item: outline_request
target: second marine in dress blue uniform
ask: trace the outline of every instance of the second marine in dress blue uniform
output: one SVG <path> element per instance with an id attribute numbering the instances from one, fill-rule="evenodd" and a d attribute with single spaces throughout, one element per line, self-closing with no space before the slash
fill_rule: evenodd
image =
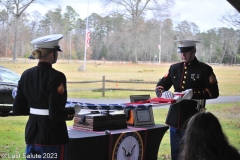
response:
<path id="1" fill-rule="evenodd" d="M 170 127 L 171 156 L 172 160 L 178 160 L 178 155 L 180 143 L 185 131 L 187 121 L 194 115 L 199 112 L 199 103 L 197 103 L 201 101 L 203 102 L 207 99 L 217 98 L 219 96 L 218 83 L 215 75 L 211 66 L 208 65 L 199 61 L 195 55 L 196 53 L 196 43 L 199 41 L 185 40 L 180 41 L 176 40 L 179 42 L 178 47 L 179 48 L 178 52 L 181 54 L 182 62 L 171 65 L 169 70 L 167 74 L 157 83 L 156 88 L 156 92 L 158 97 L 169 98 L 173 98 L 173 94 L 171 92 L 167 91 L 173 86 L 175 92 L 185 93 L 184 94 L 183 100 L 178 103 L 170 105 L 170 107 L 166 118 L 166 122 Z"/>
<path id="2" fill-rule="evenodd" d="M 173 86 L 174 88 L 174 92 L 181 92 L 187 89 L 193 89 L 193 95 L 192 100 L 184 100 L 179 103 L 171 105 L 169 109 L 166 121 L 166 124 L 179 129 L 182 129 L 185 122 L 188 119 L 193 115 L 198 112 L 197 104 L 198 102 L 194 99 L 208 99 L 217 98 L 219 95 L 218 87 L 216 77 L 214 73 L 212 68 L 208 65 L 197 60 L 196 56 L 193 61 L 185 63 L 186 62 L 182 62 L 171 65 L 168 74 L 163 77 L 157 84 L 157 86 L 161 86 L 163 90 L 169 90 Z"/>

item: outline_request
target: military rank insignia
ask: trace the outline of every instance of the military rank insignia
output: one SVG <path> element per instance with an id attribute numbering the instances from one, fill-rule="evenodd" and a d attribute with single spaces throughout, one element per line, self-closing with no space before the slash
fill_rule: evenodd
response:
<path id="1" fill-rule="evenodd" d="M 217 82 L 217 80 L 214 74 L 211 74 L 209 78 L 210 85 L 211 84 L 213 84 Z"/>
<path id="2" fill-rule="evenodd" d="M 62 83 L 58 86 L 57 91 L 59 94 L 64 94 L 64 91 L 65 89 Z"/>

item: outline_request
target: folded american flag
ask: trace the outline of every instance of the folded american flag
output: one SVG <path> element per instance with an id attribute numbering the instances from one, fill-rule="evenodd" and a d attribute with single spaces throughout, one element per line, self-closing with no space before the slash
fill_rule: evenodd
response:
<path id="1" fill-rule="evenodd" d="M 176 96 L 172 99 L 158 98 L 154 98 L 147 100 L 135 102 L 119 104 L 97 104 L 89 103 L 73 102 L 69 101 L 66 103 L 66 107 L 73 107 L 74 105 L 78 105 L 82 107 L 82 109 L 97 110 L 122 110 L 127 109 L 142 108 L 142 109 L 150 107 L 165 105 L 176 103 L 180 102 L 181 98 L 181 96 Z"/>

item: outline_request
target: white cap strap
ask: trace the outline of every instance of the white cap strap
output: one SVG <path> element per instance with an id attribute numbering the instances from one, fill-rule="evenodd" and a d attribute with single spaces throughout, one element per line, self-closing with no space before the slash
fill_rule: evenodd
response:
<path id="1" fill-rule="evenodd" d="M 40 109 L 30 108 L 30 112 L 31 114 L 40 115 L 49 115 L 49 110 L 47 109 Z"/>

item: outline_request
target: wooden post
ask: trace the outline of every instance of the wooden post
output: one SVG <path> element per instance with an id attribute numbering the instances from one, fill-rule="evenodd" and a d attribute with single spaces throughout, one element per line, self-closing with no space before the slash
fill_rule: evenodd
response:
<path id="1" fill-rule="evenodd" d="M 102 97 L 105 97 L 105 76 L 103 76 L 102 79 Z"/>

